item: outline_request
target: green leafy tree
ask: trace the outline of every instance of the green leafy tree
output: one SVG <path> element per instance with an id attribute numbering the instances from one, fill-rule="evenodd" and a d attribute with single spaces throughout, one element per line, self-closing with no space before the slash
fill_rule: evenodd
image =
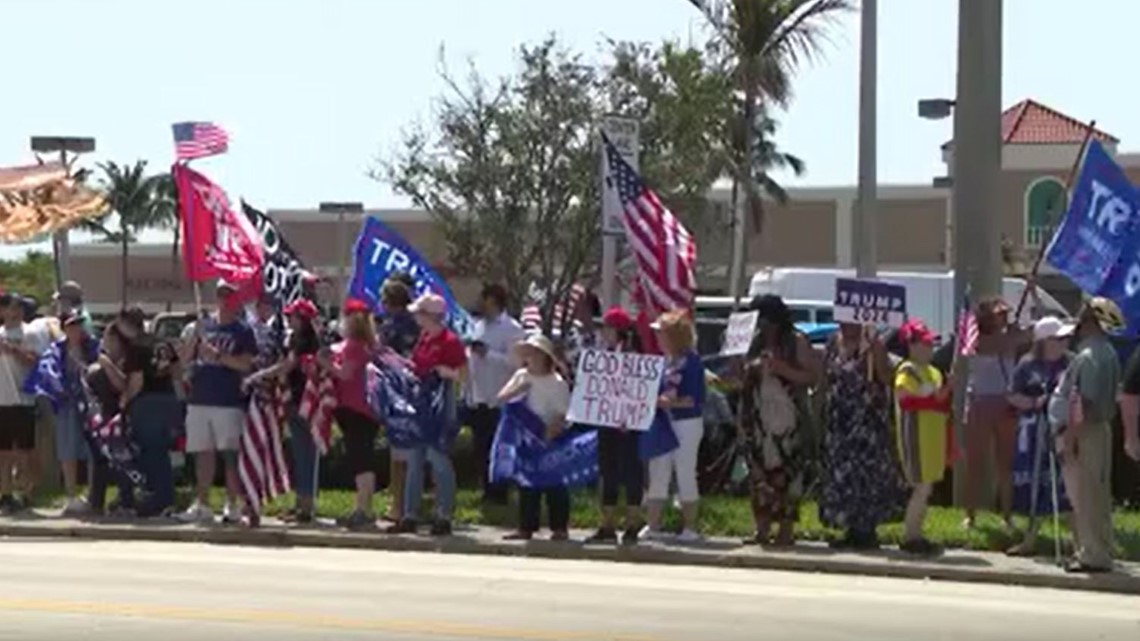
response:
<path id="1" fill-rule="evenodd" d="M 519 47 L 517 69 L 510 76 L 491 81 L 472 70 L 462 84 L 442 64 L 440 73 L 449 90 L 437 99 L 431 126 L 408 129 L 396 154 L 380 159 L 372 174 L 426 210 L 441 228 L 453 268 L 507 286 L 516 310 L 532 287 L 545 300 L 562 300 L 577 281 L 589 276 L 597 259 L 599 226 L 598 153 L 595 130 L 602 111 L 601 86 L 598 71 L 551 37 L 535 45 Z M 570 319 L 550 317 L 553 305 L 545 305 L 544 329 L 561 328 Z"/>
<path id="2" fill-rule="evenodd" d="M 37 251 L 30 251 L 23 258 L 15 260 L 0 260 L 0 281 L 6 291 L 13 291 L 32 296 L 42 303 L 49 301 L 54 289 L 55 279 L 54 259 L 51 254 Z"/>
<path id="3" fill-rule="evenodd" d="M 121 302 L 125 307 L 128 303 L 128 264 L 130 244 L 137 241 L 138 235 L 146 229 L 167 229 L 174 226 L 177 220 L 176 203 L 173 180 L 169 174 L 146 174 L 146 161 L 140 160 L 131 165 L 108 162 L 98 164 L 100 172 L 99 183 L 107 198 L 108 210 L 102 217 L 87 222 L 83 225 L 89 230 L 100 234 L 105 242 L 119 243 L 121 247 Z"/>

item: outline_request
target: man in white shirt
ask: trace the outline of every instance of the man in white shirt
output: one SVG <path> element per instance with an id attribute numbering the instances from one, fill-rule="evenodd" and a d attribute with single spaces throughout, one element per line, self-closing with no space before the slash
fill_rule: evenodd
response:
<path id="1" fill-rule="evenodd" d="M 25 323 L 25 305 L 20 296 L 12 293 L 0 294 L 0 314 L 4 320 L 0 331 L 0 510 L 8 512 L 27 509 L 35 480 L 32 475 L 34 450 L 36 446 L 36 422 L 35 399 L 23 392 L 23 384 L 31 369 L 48 346 L 50 339 L 45 332 L 34 328 Z"/>
<path id="2" fill-rule="evenodd" d="M 498 394 L 519 366 L 511 352 L 515 345 L 526 337 L 521 324 L 506 312 L 507 292 L 502 286 L 492 284 L 485 287 L 481 295 L 482 316 L 469 343 L 469 373 L 467 395 L 470 422 L 474 435 L 474 452 L 477 468 L 482 472 L 484 493 L 483 500 L 504 505 L 507 501 L 507 486 L 500 484 L 490 484 L 488 476 L 490 451 L 499 420 Z"/>

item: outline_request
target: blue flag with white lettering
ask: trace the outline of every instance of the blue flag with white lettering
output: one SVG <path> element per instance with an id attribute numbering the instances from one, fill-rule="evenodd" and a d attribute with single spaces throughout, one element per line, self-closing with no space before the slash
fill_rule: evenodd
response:
<path id="1" fill-rule="evenodd" d="M 387 360 L 379 360 L 367 366 L 366 383 L 366 396 L 373 411 L 385 427 L 386 437 L 392 447 L 404 449 L 425 445 L 447 452 L 454 442 L 459 430 L 455 407 L 454 384 L 433 374 L 422 381 L 408 368 Z"/>
<path id="2" fill-rule="evenodd" d="M 1093 140 L 1089 145 L 1068 209 L 1046 252 L 1046 261 L 1086 293 L 1113 298 L 1124 308 L 1118 296 L 1124 294 L 1125 279 L 1119 274 L 1122 261 L 1132 265 L 1137 244 L 1133 241 L 1136 214 L 1140 209 L 1140 196 L 1128 177 L 1097 141 Z"/>
<path id="3" fill-rule="evenodd" d="M 74 368 L 65 368 L 66 339 L 60 339 L 53 342 L 39 358 L 34 368 L 29 372 L 22 385 L 22 390 L 25 394 L 46 397 L 54 410 L 58 411 L 65 403 L 75 402 L 82 397 L 82 387 Z M 83 348 L 84 368 L 95 361 L 99 352 L 99 341 L 92 338 L 85 338 Z"/>
<path id="4" fill-rule="evenodd" d="M 545 438 L 546 424 L 526 404 L 525 399 L 509 403 L 503 407 L 499 424 L 493 442 L 489 473 L 492 482 L 513 481 L 523 488 L 540 489 L 563 486 L 572 487 L 586 485 L 595 481 L 599 472 L 597 460 L 598 446 L 598 434 L 596 430 L 582 431 L 568 430 L 549 442 Z"/>
<path id="5" fill-rule="evenodd" d="M 475 324 L 470 314 L 457 301 L 443 278 L 438 275 L 421 255 L 396 232 L 375 218 L 368 217 L 355 243 L 353 275 L 349 285 L 348 296 L 367 302 L 377 313 L 382 312 L 380 290 L 385 280 L 393 273 L 402 272 L 409 274 L 416 284 L 414 297 L 431 291 L 442 296 L 448 304 L 448 324 L 455 333 L 462 338 L 471 336 Z"/>

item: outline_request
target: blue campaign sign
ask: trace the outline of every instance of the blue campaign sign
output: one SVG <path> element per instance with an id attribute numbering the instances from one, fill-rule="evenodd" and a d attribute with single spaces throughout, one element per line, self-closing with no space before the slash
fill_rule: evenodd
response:
<path id="1" fill-rule="evenodd" d="M 418 296 L 428 292 L 433 292 L 443 297 L 448 305 L 448 325 L 461 337 L 471 336 L 474 326 L 474 321 L 468 312 L 458 304 L 443 278 L 438 275 L 424 258 L 396 232 L 375 218 L 369 217 L 355 243 L 353 272 L 347 295 L 368 303 L 377 312 L 381 312 L 380 289 L 389 275 L 398 272 L 407 272 L 416 283 L 414 295 Z"/>
<path id="2" fill-rule="evenodd" d="M 1095 295 L 1107 288 L 1123 294 L 1125 290 L 1140 287 L 1140 272 L 1133 277 L 1131 286 L 1126 284 L 1127 275 L 1118 273 L 1121 262 L 1136 263 L 1136 258 L 1127 255 L 1134 244 L 1135 217 L 1140 208 L 1140 198 L 1130 180 L 1099 143 L 1094 140 L 1090 143 L 1066 213 L 1046 252 L 1046 261 L 1085 292 Z"/>
<path id="3" fill-rule="evenodd" d="M 906 321 L 906 286 L 881 281 L 845 278 L 837 278 L 834 302 L 834 319 L 839 322 L 875 325 L 901 326 Z"/>

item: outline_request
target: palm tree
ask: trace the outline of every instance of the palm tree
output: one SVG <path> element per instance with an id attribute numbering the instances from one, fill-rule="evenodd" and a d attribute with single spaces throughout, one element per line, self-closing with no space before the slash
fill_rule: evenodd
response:
<path id="1" fill-rule="evenodd" d="M 741 97 L 740 116 L 741 134 L 734 142 L 736 161 L 735 183 L 743 186 L 746 207 L 749 213 L 744 222 L 746 229 L 750 224 L 757 234 L 763 233 L 764 214 L 760 191 L 778 195 L 784 192 L 766 173 L 782 164 L 799 173 L 803 168 L 802 162 L 779 152 L 771 142 L 774 125 L 768 116 L 770 106 L 786 107 L 792 98 L 792 77 L 801 65 L 819 56 L 828 37 L 828 31 L 840 14 L 855 8 L 851 0 L 689 0 L 705 12 L 722 37 L 734 64 Z M 733 207 L 737 207 L 735 186 Z M 740 284 L 732 283 L 733 290 Z"/>
<path id="2" fill-rule="evenodd" d="M 106 242 L 116 242 L 121 244 L 121 300 L 123 307 L 128 304 L 128 277 L 129 247 L 144 229 L 166 229 L 174 226 L 176 219 L 176 205 L 173 195 L 174 191 L 173 182 L 169 174 L 146 175 L 146 161 L 140 160 L 131 165 L 120 165 L 114 162 L 100 163 L 99 168 L 102 172 L 99 183 L 107 198 L 108 210 L 103 217 L 85 223 L 85 227 L 101 235 Z M 109 227 L 111 215 L 115 217 L 117 224 Z"/>

